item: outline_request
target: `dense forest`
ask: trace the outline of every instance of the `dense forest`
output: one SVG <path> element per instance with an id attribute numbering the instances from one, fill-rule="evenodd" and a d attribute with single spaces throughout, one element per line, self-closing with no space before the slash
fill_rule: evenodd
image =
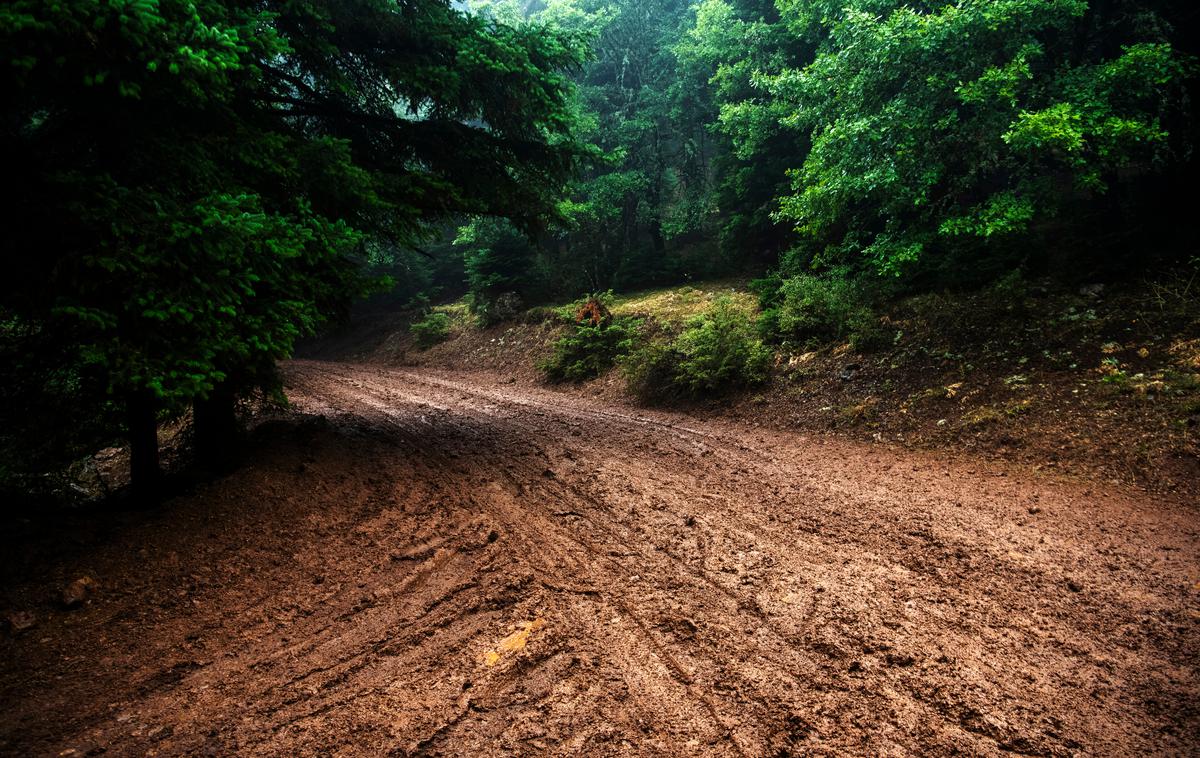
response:
<path id="1" fill-rule="evenodd" d="M 0 158 L 10 190 L 0 209 L 6 268 L 0 284 L 0 756 L 588 756 L 650 757 L 1200 755 L 1200 228 L 1195 212 L 1200 143 L 1200 3 L 1195 0 L 3 0 L 0 4 Z"/>
<path id="2" fill-rule="evenodd" d="M 444 1 L 14 0 L 0 8 L 4 121 L 0 149 L 13 192 L 2 207 L 9 270 L 0 292 L 3 417 L 1 476 L 7 489 L 122 436 L 131 444 L 134 484 L 152 492 L 158 469 L 157 423 L 191 413 L 196 455 L 214 465 L 229 453 L 238 399 L 279 395 L 276 365 L 303 338 L 346 316 L 357 299 L 382 293 L 414 307 L 467 291 L 471 310 L 484 323 L 512 318 L 530 307 L 599 293 L 734 274 L 754 278 L 762 313 L 753 325 L 720 305 L 671 345 L 637 346 L 635 323 L 609 317 L 601 297 L 545 368 L 551 378 L 581 378 L 620 358 L 647 394 L 700 394 L 755 380 L 769 369 L 771 345 L 830 335 L 871 346 L 873 303 L 919 291 L 976 288 L 1019 275 L 1080 283 L 1197 263 L 1190 199 L 1196 148 L 1196 6 L 1182 0 L 489 0 L 465 6 Z"/>
<path id="3" fill-rule="evenodd" d="M 1184 4 L 1132 2 L 827 2 L 709 3 L 586 2 L 482 5 L 477 12 L 513 24 L 525 17 L 590 39 L 590 58 L 573 77 L 575 137 L 598 154 L 557 203 L 558 223 L 534 240 L 523 261 L 508 229 L 485 222 L 468 227 L 460 238 L 473 291 L 483 300 L 509 288 L 532 300 L 551 292 L 615 289 L 736 270 L 776 270 L 784 278 L 806 273 L 885 280 L 892 289 L 980 284 L 1014 270 L 1096 273 L 1155 256 L 1174 256 L 1187 245 L 1178 190 L 1189 169 L 1194 128 L 1188 106 L 1194 63 L 1184 34 L 1195 11 Z"/>

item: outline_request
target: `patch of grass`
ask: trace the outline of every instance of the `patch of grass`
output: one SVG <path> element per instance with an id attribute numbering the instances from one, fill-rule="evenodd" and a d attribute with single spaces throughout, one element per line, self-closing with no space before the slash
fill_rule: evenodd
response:
<path id="1" fill-rule="evenodd" d="M 1033 404 L 1031 400 L 1023 400 L 1007 405 L 1004 409 L 1005 414 L 1012 417 L 1021 415 L 1029 411 Z"/>
<path id="2" fill-rule="evenodd" d="M 1200 397 L 1183 402 L 1180 407 L 1180 411 L 1184 420 L 1193 417 L 1200 417 Z"/>
<path id="3" fill-rule="evenodd" d="M 1021 400 L 998 406 L 982 406 L 965 413 L 962 419 L 962 425 L 967 428 L 983 428 L 1025 414 L 1032 408 L 1033 404 L 1031 400 Z"/>
<path id="4" fill-rule="evenodd" d="M 1161 371 L 1148 375 L 1144 373 L 1131 374 L 1120 368 L 1102 362 L 1100 371 L 1103 375 L 1100 381 L 1101 386 L 1111 394 L 1130 395 L 1151 400 L 1161 396 L 1187 396 L 1200 392 L 1200 377 L 1189 372 Z"/>
<path id="5" fill-rule="evenodd" d="M 1200 374 L 1182 371 L 1167 370 L 1162 373 L 1161 378 L 1169 391 L 1177 395 L 1186 395 L 1200 393 Z"/>
<path id="6" fill-rule="evenodd" d="M 537 324 L 556 323 L 563 320 L 560 308 L 548 306 L 535 306 L 527 310 L 522 314 L 521 321 L 527 324 Z"/>
<path id="7" fill-rule="evenodd" d="M 654 319 L 669 327 L 682 327 L 688 320 L 701 315 L 720 298 L 726 298 L 734 309 L 752 318 L 758 311 L 757 298 L 745 289 L 743 281 L 727 280 L 633 293 L 614 297 L 610 308 L 614 316 L 642 317 Z"/>
<path id="8" fill-rule="evenodd" d="M 1003 410 L 990 406 L 983 406 L 972 410 L 965 414 L 962 419 L 962 426 L 969 428 L 981 428 L 995 424 L 1005 419 L 1007 414 Z"/>
<path id="9" fill-rule="evenodd" d="M 465 298 L 458 301 L 429 307 L 420 319 L 410 324 L 409 331 L 416 339 L 418 347 L 426 349 L 447 340 L 456 333 L 460 333 L 475 327 L 477 322 Z"/>
<path id="10" fill-rule="evenodd" d="M 962 382 L 957 382 L 947 385 L 939 385 L 933 386 L 921 391 L 910 397 L 909 402 L 911 404 L 956 398 L 960 394 L 962 387 Z"/>

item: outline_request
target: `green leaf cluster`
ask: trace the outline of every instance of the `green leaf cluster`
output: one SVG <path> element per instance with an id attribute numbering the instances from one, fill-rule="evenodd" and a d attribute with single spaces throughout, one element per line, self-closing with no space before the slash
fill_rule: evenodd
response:
<path id="1" fill-rule="evenodd" d="M 717 299 L 707 311 L 689 320 L 682 332 L 667 343 L 650 343 L 632 354 L 625 363 L 625 370 L 631 388 L 641 399 L 652 400 L 714 396 L 761 384 L 768 378 L 774 354 L 756 335 L 752 319 L 726 296 Z"/>
<path id="2" fill-rule="evenodd" d="M 791 192 L 781 197 L 776 217 L 795 226 L 802 260 L 818 265 L 861 264 L 883 275 L 904 276 L 945 265 L 1014 253 L 1051 230 L 1065 231 L 1093 209 L 1114 184 L 1157 172 L 1188 149 L 1168 128 L 1185 106 L 1184 85 L 1193 64 L 1167 41 L 1163 25 L 1148 3 L 1124 2 L 1101 4 L 1077 0 L 931 0 L 916 2 L 796 0 L 781 7 L 781 22 L 794 36 L 818 39 L 815 56 L 805 65 L 758 75 L 757 82 L 764 96 L 786 113 L 779 124 L 810 136 L 811 149 L 793 163 Z"/>
<path id="3" fill-rule="evenodd" d="M 507 23 L 471 15 L 442 0 L 242 3 L 235 0 L 12 0 L 0 6 L 0 88 L 4 104 L 0 151 L 12 193 L 1 207 L 8 271 L 0 287 L 0 313 L 22 326 L 8 336 L 37 333 L 13 349 L 44 352 L 47 363 L 89 380 L 80 386 L 94 408 L 129 395 L 148 393 L 163 412 L 178 412 L 222 387 L 243 391 L 274 384 L 275 361 L 290 354 L 297 340 L 344 316 L 353 300 L 385 284 L 369 268 L 431 240 L 445 222 L 473 213 L 508 218 L 522 231 L 543 228 L 583 154 L 574 136 L 571 74 L 588 54 L 582 35 L 533 23 Z"/>
<path id="4" fill-rule="evenodd" d="M 580 382 L 600 376 L 630 354 L 638 343 L 642 324 L 642 320 L 626 317 L 616 317 L 593 323 L 588 320 L 572 320 L 567 332 L 555 342 L 553 353 L 538 364 L 538 368 L 550 382 Z"/>
<path id="5" fill-rule="evenodd" d="M 418 347 L 427 348 L 445 341 L 449 336 L 451 328 L 451 317 L 446 313 L 432 310 L 421 319 L 412 323 L 409 331 L 415 336 Z"/>

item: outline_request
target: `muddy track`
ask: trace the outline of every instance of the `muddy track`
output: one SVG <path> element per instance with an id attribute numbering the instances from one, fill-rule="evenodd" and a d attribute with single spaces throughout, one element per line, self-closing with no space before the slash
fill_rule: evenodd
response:
<path id="1" fill-rule="evenodd" d="M 658 413 L 603 407 L 578 397 L 514 385 L 482 386 L 469 377 L 320 362 L 293 362 L 284 371 L 296 409 L 328 423 L 284 422 L 249 467 L 171 504 L 170 512 L 122 528 L 91 550 L 44 570 L 44 578 L 95 573 L 103 588 L 89 606 L 6 643 L 0 750 L 22 755 L 105 749 L 108 755 L 713 755 L 1186 754 L 1200 749 L 1200 513 L 1192 506 L 1070 480 L 1033 479 L 1019 471 Z M 9 593 L 19 599 L 45 590 L 32 580 Z"/>

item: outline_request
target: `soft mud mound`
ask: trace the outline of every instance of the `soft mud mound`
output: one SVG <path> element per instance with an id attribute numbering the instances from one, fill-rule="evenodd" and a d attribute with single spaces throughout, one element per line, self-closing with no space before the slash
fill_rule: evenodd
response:
<path id="1" fill-rule="evenodd" d="M 458 377 L 311 362 L 285 369 L 297 408 L 327 421 L 284 425 L 250 467 L 105 536 L 92 549 L 44 561 L 4 599 L 38 618 L 34 627 L 4 639 L 0 751 L 18 756 L 106 750 L 108 755 L 709 755 L 713 756 L 1190 753 L 1199 745 L 1200 516 L 1189 506 L 1065 480 L 1029 480 L 1012 471 L 662 414 L 630 414 L 573 397 L 515 386 L 480 387 Z M 45 600 L 80 573 L 96 578 L 98 588 L 81 610 L 54 610 Z"/>

